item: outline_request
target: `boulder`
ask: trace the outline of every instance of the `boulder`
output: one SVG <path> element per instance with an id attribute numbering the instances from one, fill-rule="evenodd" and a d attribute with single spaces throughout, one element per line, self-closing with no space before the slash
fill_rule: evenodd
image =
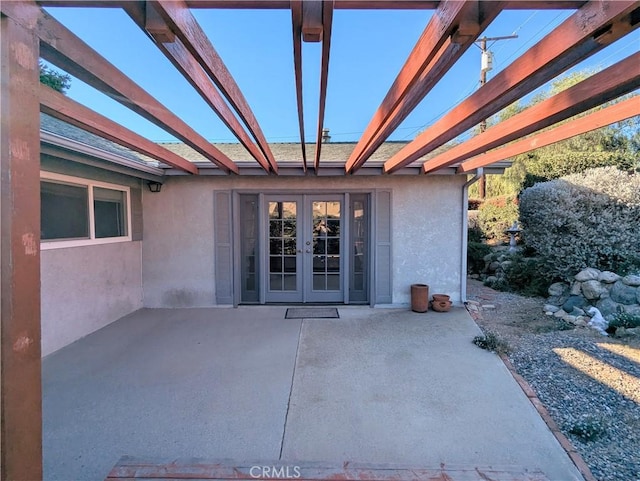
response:
<path id="1" fill-rule="evenodd" d="M 613 272 L 609 271 L 602 271 L 598 277 L 598 281 L 608 284 L 612 284 L 619 280 L 622 277 L 617 274 Z"/>
<path id="2" fill-rule="evenodd" d="M 501 267 L 505 272 L 512 264 L 513 266 L 513 261 L 507 260 L 503 261 L 500 263 Z"/>
<path id="3" fill-rule="evenodd" d="M 484 280 L 485 284 L 489 285 L 489 286 L 494 283 L 498 280 L 496 276 L 489 276 Z"/>
<path id="4" fill-rule="evenodd" d="M 544 305 L 543 309 L 545 312 L 549 312 L 554 313 L 560 310 L 560 307 L 551 304 L 547 304 L 545 305 Z"/>
<path id="5" fill-rule="evenodd" d="M 568 313 L 572 312 L 575 307 L 580 308 L 584 307 L 588 305 L 588 303 L 584 297 L 580 296 L 570 296 L 565 302 L 562 306 L 563 310 Z"/>
<path id="6" fill-rule="evenodd" d="M 577 317 L 586 315 L 585 314 L 585 312 L 583 309 L 576 307 L 574 307 L 572 311 L 568 314 L 570 314 Z"/>
<path id="7" fill-rule="evenodd" d="M 610 322 L 615 316 L 618 312 L 618 307 L 622 305 L 617 303 L 610 298 L 605 298 L 600 300 L 596 304 L 596 306 L 600 311 L 602 315 L 606 320 Z"/>
<path id="8" fill-rule="evenodd" d="M 613 287 L 610 292 L 610 296 L 612 300 L 621 304 L 629 305 L 637 303 L 637 288 L 625 284 L 621 281 L 618 281 L 612 285 Z"/>
<path id="9" fill-rule="evenodd" d="M 565 310 L 559 309 L 561 310 L 556 311 L 553 315 L 558 318 L 562 318 L 567 315 L 569 314 L 564 311 Z"/>
<path id="10" fill-rule="evenodd" d="M 586 299 L 593 300 L 601 299 L 600 298 L 603 294 L 608 292 L 606 288 L 602 285 L 600 281 L 596 280 L 589 280 L 581 283 L 581 289 L 582 293 Z"/>
<path id="11" fill-rule="evenodd" d="M 573 324 L 575 325 L 577 318 L 577 316 L 569 315 L 571 314 L 566 314 L 566 315 L 562 317 L 562 320 L 568 323 Z"/>
<path id="12" fill-rule="evenodd" d="M 494 261 L 490 263 L 488 268 L 490 272 L 495 272 L 499 267 L 500 269 L 500 264 L 498 261 Z"/>
<path id="13" fill-rule="evenodd" d="M 493 261 L 493 254 L 491 253 L 484 256 L 483 259 L 486 263 L 491 263 L 489 262 Z"/>
<path id="14" fill-rule="evenodd" d="M 564 295 L 556 296 L 552 296 L 547 299 L 547 304 L 552 304 L 557 306 L 561 306 L 566 302 L 570 295 L 566 294 L 562 294 Z"/>
<path id="15" fill-rule="evenodd" d="M 580 327 L 587 327 L 588 325 L 589 318 L 582 316 L 578 316 L 576 319 L 576 321 L 574 323 L 575 326 Z"/>
<path id="16" fill-rule="evenodd" d="M 636 287 L 640 286 L 640 275 L 628 275 L 623 278 L 622 277 L 622 281 L 626 286 Z"/>
<path id="17" fill-rule="evenodd" d="M 580 295 L 582 294 L 582 290 L 581 289 L 582 283 L 578 282 L 574 282 L 571 287 L 570 294 L 571 295 Z"/>
<path id="18" fill-rule="evenodd" d="M 575 277 L 576 281 L 582 282 L 590 280 L 597 280 L 601 272 L 597 269 L 593 268 L 586 268 L 578 273 Z"/>
<path id="19" fill-rule="evenodd" d="M 634 305 L 627 305 L 623 306 L 624 312 L 627 314 L 634 316 L 640 316 L 640 305 L 636 304 L 632 304 Z"/>
<path id="20" fill-rule="evenodd" d="M 567 288 L 567 284 L 560 282 L 559 282 L 551 284 L 548 289 L 548 292 L 550 296 L 562 296 Z"/>

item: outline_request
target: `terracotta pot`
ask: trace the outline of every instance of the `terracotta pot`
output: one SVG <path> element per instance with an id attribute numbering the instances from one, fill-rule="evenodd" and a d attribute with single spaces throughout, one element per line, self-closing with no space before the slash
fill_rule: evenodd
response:
<path id="1" fill-rule="evenodd" d="M 450 301 L 450 296 L 445 294 L 433 294 L 433 300 L 436 301 Z"/>
<path id="2" fill-rule="evenodd" d="M 432 301 L 432 309 L 437 312 L 448 312 L 452 306 L 452 302 L 448 300 L 436 300 Z"/>
<path id="3" fill-rule="evenodd" d="M 411 284 L 411 307 L 412 311 L 422 313 L 426 312 L 428 310 L 429 296 L 429 286 L 424 284 Z"/>

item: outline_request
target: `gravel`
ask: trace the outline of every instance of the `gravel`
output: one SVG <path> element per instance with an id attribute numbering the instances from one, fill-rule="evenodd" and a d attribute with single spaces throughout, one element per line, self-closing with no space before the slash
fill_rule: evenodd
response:
<path id="1" fill-rule="evenodd" d="M 477 321 L 482 330 L 494 332 L 511 346 L 510 359 L 519 374 L 530 384 L 557 424 L 586 462 L 596 479 L 600 481 L 640 481 L 640 342 L 636 340 L 619 340 L 602 336 L 589 329 L 570 329 L 552 316 L 546 316 L 542 311 L 544 299 L 526 298 L 509 293 L 500 293 L 489 289 L 472 280 L 469 285 L 469 299 L 478 301 L 482 305 L 495 307 L 480 309 L 482 315 Z"/>

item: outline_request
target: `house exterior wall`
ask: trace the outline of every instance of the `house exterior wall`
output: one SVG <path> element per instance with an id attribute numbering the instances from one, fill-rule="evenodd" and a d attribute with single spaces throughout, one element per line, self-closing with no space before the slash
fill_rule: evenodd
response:
<path id="1" fill-rule="evenodd" d="M 44 250 L 41 253 L 42 356 L 47 355 L 71 343 L 142 307 L 142 277 L 141 273 L 142 243 L 138 241 Z"/>
<path id="2" fill-rule="evenodd" d="M 407 305 L 410 301 L 410 284 L 415 283 L 428 283 L 432 292 L 448 293 L 454 302 L 460 302 L 462 222 L 462 187 L 466 179 L 462 176 L 398 176 L 308 177 L 231 177 L 206 176 L 194 177 L 179 176 L 167 178 L 160 193 L 143 192 L 144 225 L 143 272 L 144 307 L 199 307 L 215 305 L 214 223 L 214 190 L 232 190 L 266 192 L 345 192 L 351 190 L 391 190 L 392 236 L 392 304 Z"/>

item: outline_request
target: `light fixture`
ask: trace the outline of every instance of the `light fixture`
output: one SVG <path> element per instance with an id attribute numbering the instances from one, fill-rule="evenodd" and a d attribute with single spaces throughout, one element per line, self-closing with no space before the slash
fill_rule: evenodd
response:
<path id="1" fill-rule="evenodd" d="M 150 191 L 156 193 L 161 191 L 162 183 L 157 182 L 153 181 L 149 181 L 147 184 Z"/>

